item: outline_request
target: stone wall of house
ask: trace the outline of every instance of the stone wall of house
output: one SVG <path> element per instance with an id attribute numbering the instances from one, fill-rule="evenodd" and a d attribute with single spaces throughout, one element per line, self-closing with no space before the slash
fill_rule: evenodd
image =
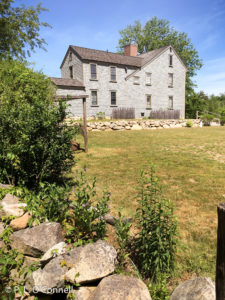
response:
<path id="1" fill-rule="evenodd" d="M 135 109 L 135 117 L 139 118 L 142 116 L 149 117 L 150 111 L 146 104 L 146 95 L 151 95 L 152 99 L 152 110 L 164 109 L 168 109 L 169 96 L 173 96 L 174 102 L 174 109 L 179 109 L 181 113 L 181 118 L 184 118 L 185 112 L 185 80 L 186 72 L 184 66 L 176 55 L 168 49 L 151 63 L 144 66 L 141 70 L 136 68 L 127 68 L 123 66 L 117 66 L 116 71 L 116 82 L 110 82 L 110 64 L 102 63 L 97 63 L 97 80 L 90 80 L 90 62 L 81 63 L 80 59 L 73 54 L 72 57 L 72 61 L 69 61 L 69 54 L 65 61 L 62 68 L 62 77 L 67 78 L 69 77 L 69 66 L 74 65 L 74 78 L 82 81 L 86 89 L 86 94 L 90 96 L 87 100 L 87 116 L 96 116 L 97 113 L 104 112 L 106 116 L 111 116 L 113 108 L 134 107 Z M 98 97 L 98 106 L 92 106 L 91 99 L 91 91 L 96 89 Z M 72 105 L 71 111 L 74 116 L 82 116 L 82 109 L 74 104 Z M 174 73 L 174 87 L 169 89 L 168 85 L 168 73 Z M 116 91 L 117 95 L 117 106 L 111 106 L 111 91 Z M 146 85 L 146 73 L 152 73 L 152 86 Z M 140 77 L 140 84 L 138 85 L 134 84 L 134 78 L 131 74 L 136 70 L 135 75 Z M 173 67 L 169 67 L 169 55 L 173 54 Z M 72 91 L 68 91 L 69 95 Z M 130 74 L 131 76 L 127 78 Z"/>
<path id="2" fill-rule="evenodd" d="M 180 128 L 188 126 L 186 125 L 187 121 L 191 121 L 193 125 L 193 127 L 200 127 L 200 120 L 188 120 L 182 119 L 184 120 L 136 120 L 132 121 L 124 120 L 112 121 L 108 121 L 100 122 L 102 121 L 94 122 L 89 122 L 87 123 L 87 127 L 88 131 L 110 131 L 117 130 L 115 131 L 122 130 L 143 130 L 141 129 L 149 130 L 159 129 Z M 74 121 L 73 125 L 78 125 L 80 124 L 75 121 Z"/>
<path id="3" fill-rule="evenodd" d="M 70 61 L 70 56 L 68 51 L 68 55 L 67 55 L 63 64 L 61 68 L 61 77 L 64 78 L 70 78 L 70 72 L 69 67 L 72 66 L 73 66 L 73 78 L 78 80 L 81 82 L 83 82 L 83 64 L 81 60 L 73 53 L 72 54 L 71 59 Z"/>

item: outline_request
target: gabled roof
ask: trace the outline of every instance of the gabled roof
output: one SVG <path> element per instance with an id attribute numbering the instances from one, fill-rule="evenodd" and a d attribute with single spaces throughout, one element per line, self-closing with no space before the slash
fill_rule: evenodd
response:
<path id="1" fill-rule="evenodd" d="M 84 85 L 79 81 L 75 79 L 66 78 L 62 78 L 50 77 L 50 79 L 52 82 L 54 84 L 58 86 L 73 87 L 77 87 L 84 88 Z"/>
<path id="2" fill-rule="evenodd" d="M 174 49 L 171 45 L 166 46 L 153 50 L 137 56 L 126 56 L 122 54 L 114 53 L 106 51 L 92 49 L 76 46 L 74 46 L 70 45 L 60 67 L 61 68 L 64 62 L 69 51 L 70 50 L 71 50 L 82 60 L 107 63 L 128 66 L 138 68 L 140 68 L 151 61 L 157 57 L 167 49 L 171 46 L 176 54 L 176 52 Z M 184 64 L 182 60 L 181 60 L 179 56 L 178 56 L 182 63 Z"/>

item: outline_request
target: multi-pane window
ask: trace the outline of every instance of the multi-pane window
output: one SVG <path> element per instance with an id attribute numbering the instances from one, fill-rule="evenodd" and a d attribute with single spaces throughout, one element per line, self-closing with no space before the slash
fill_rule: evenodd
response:
<path id="1" fill-rule="evenodd" d="M 112 81 L 116 81 L 116 67 L 110 67 L 110 80 Z"/>
<path id="2" fill-rule="evenodd" d="M 168 87 L 173 87 L 173 73 L 169 73 L 168 76 L 169 74 L 168 83 Z"/>
<path id="3" fill-rule="evenodd" d="M 152 106 L 151 99 L 151 95 L 146 95 L 146 108 L 151 108 Z"/>
<path id="4" fill-rule="evenodd" d="M 97 68 L 96 64 L 90 64 L 91 79 L 96 80 L 97 78 Z"/>
<path id="5" fill-rule="evenodd" d="M 97 106 L 98 105 L 97 92 L 98 91 L 95 90 L 91 91 L 91 102 L 92 106 Z"/>
<path id="6" fill-rule="evenodd" d="M 73 66 L 70 66 L 69 69 L 70 78 L 72 79 L 73 77 Z"/>
<path id="7" fill-rule="evenodd" d="M 151 85 L 151 73 L 146 73 L 146 85 Z"/>
<path id="8" fill-rule="evenodd" d="M 116 92 L 115 91 L 111 91 L 111 106 L 116 106 L 117 104 L 116 96 Z"/>
<path id="9" fill-rule="evenodd" d="M 140 77 L 138 76 L 134 76 L 133 78 L 134 82 L 132 83 L 136 84 L 140 84 Z"/>
<path id="10" fill-rule="evenodd" d="M 173 55 L 169 55 L 169 66 L 172 67 L 173 65 Z"/>
<path id="11" fill-rule="evenodd" d="M 169 96 L 169 100 L 168 107 L 169 109 L 173 109 L 173 96 Z"/>

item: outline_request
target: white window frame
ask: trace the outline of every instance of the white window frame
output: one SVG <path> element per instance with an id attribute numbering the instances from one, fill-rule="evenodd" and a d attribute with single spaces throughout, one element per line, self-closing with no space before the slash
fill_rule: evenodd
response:
<path id="1" fill-rule="evenodd" d="M 110 93 L 110 106 L 117 106 L 117 91 L 113 90 L 111 90 Z M 116 103 L 114 104 L 112 104 L 112 93 L 115 93 L 115 97 Z"/>
<path id="2" fill-rule="evenodd" d="M 133 76 L 133 84 L 138 85 L 140 85 L 140 76 Z"/>
<path id="3" fill-rule="evenodd" d="M 148 72 L 146 72 L 145 76 L 146 74 L 145 83 L 147 86 L 151 86 L 152 84 L 152 73 Z M 149 82 L 148 83 L 147 78 L 149 78 Z"/>
<path id="4" fill-rule="evenodd" d="M 168 86 L 169 88 L 173 88 L 174 84 L 174 74 L 172 73 L 168 73 Z"/>
<path id="5" fill-rule="evenodd" d="M 116 66 L 110 66 L 110 81 L 112 82 L 116 82 L 117 78 L 117 73 Z M 115 69 L 115 74 L 112 74 L 112 69 Z M 115 79 L 112 78 L 113 75 L 115 75 Z"/>
<path id="6" fill-rule="evenodd" d="M 97 64 L 93 63 L 90 63 L 90 80 L 97 80 Z M 92 70 L 92 65 L 95 66 L 96 70 L 96 76 L 94 77 L 92 77 L 92 73 L 93 75 Z"/>
<path id="7" fill-rule="evenodd" d="M 152 109 L 152 95 L 150 94 L 146 94 L 146 109 Z M 150 106 L 148 103 L 148 97 L 150 97 Z"/>
<path id="8" fill-rule="evenodd" d="M 91 90 L 91 102 L 91 106 L 98 106 L 98 90 Z M 92 93 L 95 92 L 96 92 L 96 103 L 93 103 L 93 94 Z"/>
<path id="9" fill-rule="evenodd" d="M 173 110 L 174 108 L 174 96 L 173 95 L 169 95 L 168 98 L 168 108 L 169 110 Z M 171 103 L 171 99 L 172 101 L 172 106 Z"/>

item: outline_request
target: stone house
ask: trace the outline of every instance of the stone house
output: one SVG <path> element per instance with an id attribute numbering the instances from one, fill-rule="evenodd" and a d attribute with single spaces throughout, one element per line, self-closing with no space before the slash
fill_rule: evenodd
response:
<path id="1" fill-rule="evenodd" d="M 124 47 L 124 54 L 120 54 L 74 46 L 69 46 L 61 65 L 61 78 L 51 78 L 52 82 L 57 86 L 57 96 L 64 96 L 68 95 L 73 96 L 86 95 L 87 99 L 87 116 L 95 116 L 100 112 L 104 112 L 106 116 L 111 116 L 114 109 L 121 108 L 135 108 L 135 118 L 149 116 L 151 110 L 179 110 L 181 119 L 185 117 L 185 83 L 187 68 L 172 46 L 167 46 L 142 54 L 138 55 L 138 49 L 137 45 L 131 44 Z M 74 116 L 82 117 L 82 101 L 69 101 L 70 106 L 70 110 Z"/>

